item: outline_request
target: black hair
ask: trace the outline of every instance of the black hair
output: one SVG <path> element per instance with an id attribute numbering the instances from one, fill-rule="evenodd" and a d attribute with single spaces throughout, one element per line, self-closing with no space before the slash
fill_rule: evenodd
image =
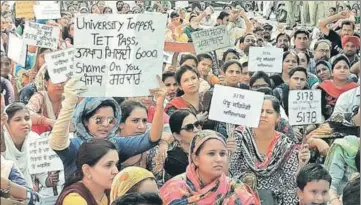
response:
<path id="1" fill-rule="evenodd" d="M 114 115 L 115 115 L 116 109 L 113 101 L 107 99 L 107 100 L 102 101 L 100 105 L 95 109 L 89 113 L 83 115 L 82 118 L 83 119 L 86 121 L 87 121 L 92 117 L 93 117 L 98 109 L 105 107 L 111 107 L 113 110 Z"/>
<path id="2" fill-rule="evenodd" d="M 193 2 L 192 5 L 192 12 L 195 8 L 199 8 L 197 9 L 202 10 L 202 8 L 201 4 L 197 2 Z"/>
<path id="3" fill-rule="evenodd" d="M 222 61 L 225 62 L 226 58 L 229 53 L 232 53 L 236 55 L 238 59 L 240 58 L 239 53 L 234 49 L 230 49 L 226 50 L 223 54 L 223 56 Z"/>
<path id="4" fill-rule="evenodd" d="M 181 86 L 181 78 L 185 72 L 190 71 L 194 72 L 197 76 L 199 79 L 200 75 L 195 69 L 194 70 L 191 66 L 185 65 L 184 65 L 180 67 L 177 71 L 175 75 L 176 77 L 176 81 L 178 84 L 180 88 Z M 184 91 L 179 88 L 178 88 L 176 96 L 178 96 L 178 97 L 183 95 L 184 93 Z"/>
<path id="5" fill-rule="evenodd" d="M 351 6 L 349 5 L 345 5 L 345 7 L 349 9 L 350 10 L 351 10 Z"/>
<path id="6" fill-rule="evenodd" d="M 232 6 L 230 5 L 225 5 L 223 8 L 224 11 L 228 6 L 231 10 L 232 8 Z"/>
<path id="7" fill-rule="evenodd" d="M 270 100 L 272 102 L 272 106 L 276 113 L 280 114 L 280 102 L 275 96 L 271 95 L 265 95 L 264 97 L 264 101 L 266 100 Z"/>
<path id="8" fill-rule="evenodd" d="M 151 180 L 155 182 L 156 182 L 154 178 L 150 177 L 146 178 L 140 181 L 131 187 L 126 193 L 127 194 L 131 193 L 135 193 L 139 191 L 138 190 L 140 186 L 143 182 L 147 180 Z"/>
<path id="9" fill-rule="evenodd" d="M 140 102 L 139 101 L 131 100 L 126 100 L 120 105 L 121 109 L 121 123 L 124 123 L 126 120 L 130 115 L 132 111 L 136 108 L 141 108 L 145 109 L 146 113 L 148 114 L 147 108 Z"/>
<path id="10" fill-rule="evenodd" d="M 167 78 L 171 77 L 176 78 L 175 72 L 171 71 L 167 71 L 163 73 L 162 74 L 162 81 L 164 82 Z"/>
<path id="11" fill-rule="evenodd" d="M 285 61 L 286 57 L 290 54 L 294 55 L 296 57 L 297 63 L 298 65 L 300 62 L 298 55 L 293 51 L 287 51 L 283 53 L 283 57 L 282 62 Z"/>
<path id="12" fill-rule="evenodd" d="M 294 39 L 296 39 L 297 35 L 300 34 L 305 34 L 309 40 L 310 36 L 310 34 L 307 30 L 303 29 L 299 29 L 295 31 L 294 35 Z"/>
<path id="13" fill-rule="evenodd" d="M 211 60 L 213 63 L 213 60 L 211 56 L 212 55 L 210 55 L 206 53 L 202 54 L 197 55 L 197 58 L 198 62 L 203 61 L 201 60 L 207 59 Z"/>
<path id="14" fill-rule="evenodd" d="M 118 103 L 116 104 L 121 105 L 125 100 L 125 98 L 123 97 L 113 97 L 113 99 Z"/>
<path id="15" fill-rule="evenodd" d="M 310 62 L 310 58 L 311 58 L 308 52 L 303 51 L 299 51 L 298 53 L 302 53 L 306 56 L 307 64 L 311 63 Z M 297 56 L 298 56 L 298 55 L 297 54 Z"/>
<path id="16" fill-rule="evenodd" d="M 237 46 L 238 43 L 244 43 L 246 37 L 251 35 L 255 35 L 252 33 L 248 33 L 246 34 L 243 36 L 242 36 L 239 38 L 235 40 L 235 44 L 233 45 Z"/>
<path id="17" fill-rule="evenodd" d="M 330 49 L 332 46 L 332 45 L 330 41 L 326 39 L 320 39 L 322 40 L 318 40 L 314 45 L 314 49 L 312 50 L 316 50 L 318 46 L 322 43 L 326 43 L 329 47 Z"/>
<path id="18" fill-rule="evenodd" d="M 217 18 L 217 20 L 223 20 L 224 18 L 229 16 L 230 14 L 224 11 L 221 11 Z"/>
<path id="19" fill-rule="evenodd" d="M 342 200 L 342 204 L 345 205 L 353 205 L 360 204 L 360 175 L 358 176 L 347 183 L 343 190 Z"/>
<path id="20" fill-rule="evenodd" d="M 339 54 L 333 57 L 331 70 L 333 71 L 334 68 L 336 64 L 340 61 L 345 61 L 350 69 L 350 62 L 347 57 L 343 54 Z"/>
<path id="21" fill-rule="evenodd" d="M 231 65 L 235 64 L 239 66 L 242 73 L 242 66 L 240 62 L 235 60 L 231 60 L 226 62 L 225 62 L 222 67 L 221 69 L 225 74 L 226 72 Z"/>
<path id="22" fill-rule="evenodd" d="M 249 83 L 251 87 L 252 87 L 255 82 L 259 79 L 263 79 L 269 86 L 270 88 L 272 85 L 271 81 L 268 75 L 263 71 L 258 71 L 250 78 L 250 82 Z"/>
<path id="23" fill-rule="evenodd" d="M 352 21 L 348 20 L 344 20 L 346 21 L 342 21 L 341 25 L 341 29 L 342 29 L 344 25 L 352 25 L 354 31 L 355 29 L 355 25 Z"/>
<path id="24" fill-rule="evenodd" d="M 147 192 L 143 192 L 145 193 L 132 193 L 124 195 L 123 196 L 118 198 L 114 201 L 113 200 L 112 205 L 162 205 L 163 203 L 162 199 L 160 197 L 157 193 Z"/>
<path id="25" fill-rule="evenodd" d="M 184 54 L 181 56 L 180 63 L 181 67 L 185 61 L 190 60 L 194 60 L 196 63 L 196 68 L 198 65 L 198 61 L 197 57 L 191 54 Z"/>
<path id="26" fill-rule="evenodd" d="M 298 174 L 296 179 L 297 185 L 298 188 L 303 191 L 308 182 L 324 180 L 330 183 L 328 184 L 331 185 L 332 178 L 327 170 L 323 165 L 319 164 L 311 163 L 312 164 L 308 164 L 301 169 Z"/>
<path id="27" fill-rule="evenodd" d="M 44 78 L 45 81 L 49 81 L 51 79 L 48 71 L 47 66 L 43 69 L 45 69 Z"/>
<path id="28" fill-rule="evenodd" d="M 30 113 L 29 109 L 26 106 L 26 105 L 20 102 L 16 102 L 14 103 L 13 103 L 9 105 L 8 106 L 5 110 L 6 113 L 8 117 L 8 123 L 18 111 L 20 111 L 24 110 Z"/>
<path id="29" fill-rule="evenodd" d="M 301 72 L 305 73 L 306 77 L 307 80 L 308 74 L 306 68 L 300 66 L 296 66 L 298 67 L 292 68 L 289 72 L 289 74 L 288 72 L 290 78 L 297 72 Z"/>
<path id="30" fill-rule="evenodd" d="M 278 39 L 282 36 L 286 36 L 287 37 L 289 41 L 291 41 L 291 37 L 286 33 L 279 33 L 276 38 L 276 42 L 278 42 Z"/>
<path id="31" fill-rule="evenodd" d="M 170 116 L 169 123 L 170 129 L 172 133 L 176 133 L 179 134 L 181 130 L 184 119 L 188 116 L 192 114 L 190 110 L 186 109 L 180 109 L 176 111 Z"/>
<path id="32" fill-rule="evenodd" d="M 178 12 L 174 11 L 170 14 L 170 17 L 171 19 L 175 17 L 179 17 L 179 16 Z"/>
<path id="33" fill-rule="evenodd" d="M 113 150 L 117 151 L 117 149 L 113 143 L 107 140 L 93 138 L 89 142 L 85 142 L 80 146 L 76 156 L 75 162 L 77 170 L 66 180 L 63 191 L 67 187 L 83 179 L 84 175 L 82 171 L 82 166 L 84 165 L 88 165 L 91 167 L 95 166 L 103 156 L 107 154 L 109 151 Z"/>
<path id="34" fill-rule="evenodd" d="M 332 12 L 336 12 L 336 8 L 334 7 L 333 7 L 328 8 L 334 11 Z"/>
<path id="35" fill-rule="evenodd" d="M 328 62 L 329 61 L 323 60 L 318 60 L 315 65 L 315 69 L 318 65 L 322 65 L 321 64 L 326 66 L 329 70 L 331 70 L 330 65 Z"/>
<path id="36" fill-rule="evenodd" d="M 103 10 L 103 14 L 106 9 L 110 9 L 111 13 L 113 13 L 113 11 L 111 7 L 107 6 L 105 6 Z"/>

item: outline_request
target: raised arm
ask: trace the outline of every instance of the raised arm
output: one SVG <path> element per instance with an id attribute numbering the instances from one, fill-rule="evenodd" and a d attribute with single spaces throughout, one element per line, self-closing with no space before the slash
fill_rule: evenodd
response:
<path id="1" fill-rule="evenodd" d="M 337 21 L 341 19 L 344 19 L 349 18 L 349 14 L 347 12 L 343 11 L 344 12 L 341 12 L 332 16 L 328 17 L 324 19 L 320 20 L 319 25 L 320 30 L 324 35 L 328 36 L 330 31 L 327 25 L 335 21 Z"/>

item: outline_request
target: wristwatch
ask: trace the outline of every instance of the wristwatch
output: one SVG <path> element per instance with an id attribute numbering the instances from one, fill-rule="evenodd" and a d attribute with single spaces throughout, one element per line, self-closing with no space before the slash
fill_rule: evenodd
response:
<path id="1" fill-rule="evenodd" d="M 8 179 L 8 184 L 6 188 L 7 189 L 0 189 L 0 191 L 6 194 L 9 193 L 11 185 L 11 181 L 9 180 Z"/>

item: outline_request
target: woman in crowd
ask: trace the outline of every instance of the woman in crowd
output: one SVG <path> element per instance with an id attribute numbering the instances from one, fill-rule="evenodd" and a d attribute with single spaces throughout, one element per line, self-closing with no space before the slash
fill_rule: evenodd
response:
<path id="1" fill-rule="evenodd" d="M 260 205 L 257 195 L 246 185 L 227 177 L 225 173 L 228 169 L 228 152 L 226 142 L 224 137 L 218 133 L 210 130 L 205 130 L 197 133 L 191 143 L 189 153 L 189 164 L 186 170 L 185 174 L 176 177 L 167 182 L 160 190 L 160 195 L 165 205 L 174 204 L 176 203 L 181 205 L 192 204 L 220 204 L 229 205 L 242 204 L 247 205 L 254 204 Z"/>
<path id="2" fill-rule="evenodd" d="M 168 90 L 168 94 L 165 101 L 166 104 L 165 105 L 169 103 L 170 101 L 176 97 L 177 91 L 179 87 L 177 81 L 176 82 L 176 77 L 175 72 L 167 71 L 162 74 L 162 80 L 165 85 L 166 86 Z"/>
<path id="3" fill-rule="evenodd" d="M 316 70 L 317 76 L 320 80 L 322 82 L 327 80 L 331 80 L 332 76 L 331 75 L 331 64 L 327 61 L 323 60 L 319 60 L 316 64 Z"/>
<path id="4" fill-rule="evenodd" d="M 280 119 L 280 103 L 274 96 L 266 95 L 263 103 L 260 120 L 258 128 L 238 127 L 234 133 L 234 137 L 237 143 L 237 147 L 233 148 L 233 152 L 230 164 L 230 173 L 234 179 L 238 179 L 248 183 L 252 188 L 257 190 L 261 200 L 274 201 L 274 204 L 297 204 L 295 176 L 300 168 L 307 164 L 310 157 L 309 150 L 305 144 L 303 148 L 295 144 L 287 137 L 275 130 L 276 125 Z"/>
<path id="5" fill-rule="evenodd" d="M 332 80 L 327 80 L 322 82 L 318 87 L 322 92 L 321 105 L 322 103 L 322 113 L 326 120 L 330 117 L 333 112 L 333 109 L 338 98 L 341 94 L 349 90 L 358 86 L 358 84 L 353 82 L 349 82 L 350 68 L 350 64 L 346 56 L 342 54 L 338 54 L 334 59 L 332 63 Z"/>
<path id="6" fill-rule="evenodd" d="M 270 77 L 273 83 L 273 87 L 275 88 L 283 83 L 287 83 L 289 79 L 289 74 L 288 74 L 291 69 L 295 67 L 299 64 L 299 58 L 295 52 L 291 51 L 287 51 L 283 53 L 283 57 L 282 72 L 281 74 L 277 74 Z"/>
<path id="7" fill-rule="evenodd" d="M 130 12 L 130 5 L 127 3 L 123 3 L 123 4 L 120 9 L 120 12 L 118 13 L 122 14 L 126 14 L 129 10 Z"/>
<path id="8" fill-rule="evenodd" d="M 65 97 L 62 109 L 50 135 L 49 145 L 59 156 L 62 160 L 64 165 L 65 177 L 75 171 L 75 156 L 81 144 L 94 138 L 108 140 L 115 144 L 121 158 L 121 163 L 130 157 L 144 152 L 156 146 L 161 137 L 163 125 L 162 119 L 163 107 L 163 103 L 167 90 L 158 76 L 158 81 L 161 87 L 149 90 L 156 98 L 156 110 L 154 119 L 151 130 L 143 135 L 135 137 L 117 137 L 117 132 L 121 119 L 121 111 L 116 101 L 112 98 L 85 98 L 75 107 L 78 101 L 77 94 L 84 92 L 85 88 L 77 88 L 75 86 L 79 79 L 73 79 L 69 80 L 65 87 L 64 92 Z M 69 135 L 74 133 L 69 133 L 69 128 L 72 116 L 74 116 L 73 122 L 76 130 L 73 137 L 69 140 Z"/>
<path id="9" fill-rule="evenodd" d="M 149 171 L 145 169 L 140 167 L 132 166 L 133 167 L 128 167 L 124 169 L 117 174 L 114 179 L 111 187 L 110 198 L 110 202 L 112 202 L 118 198 L 130 193 L 139 192 L 137 193 L 147 192 L 151 192 L 158 193 L 159 191 L 155 179 L 154 175 Z"/>
<path id="10" fill-rule="evenodd" d="M 62 95 L 64 88 L 63 83 L 59 83 L 55 84 L 51 81 L 49 73 L 46 64 L 43 70 L 45 70 L 44 79 L 44 90 L 39 91 L 32 96 L 28 102 L 27 106 L 31 112 L 32 116 L 31 115 L 33 124 L 32 130 L 40 134 L 51 130 L 58 116 L 61 109 L 61 103 L 63 99 Z"/>
<path id="11" fill-rule="evenodd" d="M 198 131 L 202 129 L 200 123 L 197 119 L 195 115 L 191 113 L 188 109 L 181 109 L 173 113 L 170 118 L 170 123 L 169 121 L 171 131 L 175 140 L 169 149 L 167 157 L 164 164 L 164 168 L 166 173 L 172 177 L 185 172 L 188 165 L 188 159 L 190 143 Z"/>
<path id="12" fill-rule="evenodd" d="M 212 57 L 208 54 L 200 54 L 198 55 L 197 56 L 198 64 L 197 68 L 199 73 L 200 73 L 202 79 L 206 81 L 211 86 L 213 86 L 219 82 L 219 80 L 212 72 L 212 67 L 213 61 Z"/>
<path id="13" fill-rule="evenodd" d="M 57 200 L 56 205 L 92 204 L 107 205 L 109 204 L 109 196 L 106 190 L 110 189 L 113 180 L 118 172 L 117 165 L 119 158 L 117 150 L 114 144 L 106 140 L 93 139 L 93 140 L 83 143 L 80 147 L 76 157 L 76 171 L 68 182 Z"/>
<path id="14" fill-rule="evenodd" d="M 308 53 L 304 51 L 299 51 L 297 54 L 297 55 L 299 59 L 299 66 L 304 67 L 307 71 L 307 84 L 310 89 L 315 89 L 319 84 L 319 80 L 316 75 L 310 72 L 310 57 Z"/>
<path id="15" fill-rule="evenodd" d="M 222 61 L 223 64 L 231 60 L 239 60 L 240 58 L 239 53 L 234 49 L 230 49 L 226 50 L 223 54 Z"/>
<path id="16" fill-rule="evenodd" d="M 93 4 L 91 7 L 91 10 L 90 10 L 92 14 L 101 14 L 101 12 L 97 4 Z"/>
<path id="17" fill-rule="evenodd" d="M 105 8 L 104 6 L 103 14 L 112 14 L 113 13 L 111 8 L 107 6 Z"/>

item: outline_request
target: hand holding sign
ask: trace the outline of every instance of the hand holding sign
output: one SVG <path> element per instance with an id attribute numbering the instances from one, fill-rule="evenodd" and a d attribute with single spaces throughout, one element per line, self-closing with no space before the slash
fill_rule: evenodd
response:
<path id="1" fill-rule="evenodd" d="M 299 167 L 302 167 L 306 165 L 310 159 L 310 151 L 308 147 L 308 144 L 302 144 L 302 146 L 300 150 L 298 155 L 299 163 Z"/>

